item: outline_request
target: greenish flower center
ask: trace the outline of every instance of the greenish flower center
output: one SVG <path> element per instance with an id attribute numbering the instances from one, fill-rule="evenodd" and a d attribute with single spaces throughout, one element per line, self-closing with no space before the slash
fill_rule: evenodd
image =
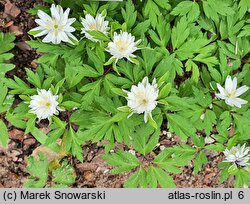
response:
<path id="1" fill-rule="evenodd" d="M 46 105 L 46 107 L 50 107 L 51 105 L 52 104 L 48 102 L 44 105 Z"/>

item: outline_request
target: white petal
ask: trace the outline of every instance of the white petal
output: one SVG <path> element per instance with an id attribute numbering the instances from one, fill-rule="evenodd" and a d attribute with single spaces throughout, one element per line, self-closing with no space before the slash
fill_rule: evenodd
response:
<path id="1" fill-rule="evenodd" d="M 43 38 L 42 42 L 43 42 L 47 43 L 52 42 L 52 33 L 50 32 L 44 37 L 46 38 Z"/>
<path id="2" fill-rule="evenodd" d="M 219 99 L 225 99 L 229 97 L 226 97 L 226 96 L 219 93 L 215 93 L 215 96 Z"/>
<path id="3" fill-rule="evenodd" d="M 238 78 L 234 77 L 232 83 L 232 90 L 236 90 L 237 88 L 237 79 Z"/>
<path id="4" fill-rule="evenodd" d="M 47 25 L 44 20 L 39 19 L 35 19 L 35 22 L 40 26 L 44 28 L 46 28 Z"/>
<path id="5" fill-rule="evenodd" d="M 235 101 L 234 103 L 235 98 L 226 98 L 225 100 L 226 101 L 224 102 L 230 106 L 234 107 L 235 105 Z"/>
<path id="6" fill-rule="evenodd" d="M 67 35 L 63 32 L 62 32 L 60 36 L 62 41 L 65 42 L 69 42 L 70 40 Z"/>
<path id="7" fill-rule="evenodd" d="M 76 41 L 78 41 L 78 39 L 72 34 L 67 32 L 66 34 L 67 34 L 69 38 L 71 38 Z M 74 44 L 70 39 L 69 43 L 74 45 Z"/>
<path id="8" fill-rule="evenodd" d="M 52 4 L 51 8 L 50 9 L 52 17 L 56 18 L 58 21 L 60 18 L 60 13 L 59 15 L 60 6 L 59 5 L 55 6 L 55 4 Z"/>
<path id="9" fill-rule="evenodd" d="M 51 20 L 51 17 L 46 13 L 44 11 L 38 10 L 37 14 L 39 18 L 45 20 L 43 21 L 50 20 Z"/>
<path id="10" fill-rule="evenodd" d="M 64 28 L 64 32 L 69 32 L 70 33 L 75 31 L 75 28 L 71 26 L 66 27 Z"/>
<path id="11" fill-rule="evenodd" d="M 68 7 L 64 13 L 63 12 L 62 23 L 65 24 L 67 23 L 70 10 Z"/>
<path id="12" fill-rule="evenodd" d="M 241 87 L 236 90 L 235 96 L 237 97 L 241 95 L 247 91 L 248 91 L 249 87 L 248 87 L 244 85 L 244 86 Z"/>
<path id="13" fill-rule="evenodd" d="M 247 104 L 249 102 L 240 98 L 236 98 L 234 100 L 235 102 L 235 106 L 241 108 L 241 105 Z"/>
<path id="14" fill-rule="evenodd" d="M 220 94 L 225 96 L 226 95 L 225 90 L 218 82 L 217 84 L 216 84 L 218 89 L 220 92 Z"/>
<path id="15" fill-rule="evenodd" d="M 147 112 L 145 112 L 144 115 L 144 122 L 147 123 L 148 122 L 148 118 L 149 116 Z"/>
<path id="16" fill-rule="evenodd" d="M 146 87 L 149 82 L 148 81 L 148 77 L 147 76 L 143 78 L 142 83 L 145 87 Z"/>
<path id="17" fill-rule="evenodd" d="M 41 32 L 33 36 L 36 37 L 40 37 L 44 35 L 48 34 L 48 30 L 42 30 Z"/>
<path id="18" fill-rule="evenodd" d="M 225 84 L 225 90 L 230 93 L 231 93 L 232 87 L 233 89 L 233 82 L 231 76 L 227 76 Z"/>
<path id="19" fill-rule="evenodd" d="M 224 101 L 229 105 L 233 107 L 234 106 L 239 107 L 237 108 L 241 108 L 241 106 L 248 103 L 248 101 L 238 98 L 229 98 Z"/>

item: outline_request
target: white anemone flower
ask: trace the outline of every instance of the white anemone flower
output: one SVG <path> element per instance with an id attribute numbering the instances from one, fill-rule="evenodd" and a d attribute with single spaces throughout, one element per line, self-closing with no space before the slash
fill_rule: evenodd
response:
<path id="1" fill-rule="evenodd" d="M 148 77 L 144 77 L 144 78 L 141 83 L 140 81 L 137 86 L 133 85 L 130 92 L 124 90 L 127 94 L 127 98 L 126 98 L 128 102 L 127 105 L 131 108 L 132 112 L 129 116 L 129 117 L 134 113 L 135 113 L 139 114 L 144 113 L 144 120 L 146 124 L 150 116 L 152 119 L 152 113 L 151 113 L 155 108 L 157 104 L 157 100 L 159 92 L 155 78 L 152 83 L 153 84 L 149 84 Z"/>
<path id="2" fill-rule="evenodd" d="M 46 13 L 40 10 L 39 9 L 37 14 L 40 19 L 36 19 L 35 21 L 39 26 L 31 30 L 31 32 L 38 33 L 34 35 L 34 37 L 38 37 L 46 35 L 43 39 L 42 41 L 46 43 L 52 42 L 54 44 L 58 44 L 62 42 L 67 42 L 73 44 L 72 39 L 76 41 L 77 41 L 76 37 L 71 33 L 75 31 L 75 28 L 70 25 L 77 19 L 73 18 L 68 18 L 68 17 L 70 10 L 68 7 L 64 13 L 62 6 L 58 5 L 56 7 L 53 3 L 50 9 L 51 13 L 51 17 Z"/>
<path id="3" fill-rule="evenodd" d="M 82 22 L 81 22 L 83 26 L 81 34 L 82 33 L 84 33 L 86 38 L 87 38 L 92 41 L 97 42 L 99 41 L 96 39 L 87 32 L 89 31 L 98 31 L 103 33 L 104 35 L 108 35 L 109 26 L 108 28 L 109 21 L 105 21 L 105 16 L 101 15 L 103 14 L 98 14 L 95 18 L 89 14 L 87 14 L 82 20 Z"/>
<path id="4" fill-rule="evenodd" d="M 29 107 L 31 109 L 30 112 L 36 114 L 38 119 L 40 120 L 43 119 L 50 119 L 51 116 L 56 115 L 58 114 L 60 109 L 58 106 L 59 102 L 58 104 L 57 98 L 58 100 L 58 95 L 53 95 L 51 91 L 51 90 L 46 91 L 45 89 L 40 89 L 42 90 L 38 90 L 38 95 L 31 96 L 31 99 Z"/>
<path id="5" fill-rule="evenodd" d="M 217 98 L 225 100 L 225 103 L 233 107 L 234 106 L 241 108 L 242 104 L 247 104 L 249 102 L 238 97 L 244 93 L 250 88 L 246 86 L 245 85 L 237 89 L 237 79 L 235 76 L 232 81 L 231 75 L 226 78 L 225 87 L 224 89 L 220 84 L 217 83 L 217 87 L 220 92 L 221 93 L 216 93 L 216 96 Z"/>
<path id="6" fill-rule="evenodd" d="M 245 143 L 243 146 L 238 145 L 233 147 L 229 150 L 227 149 L 224 151 L 225 159 L 226 162 L 232 162 L 237 165 L 242 166 L 246 166 L 250 164 L 248 162 L 250 158 L 249 153 L 249 147 L 245 147 Z"/>
<path id="7" fill-rule="evenodd" d="M 121 31 L 120 34 L 114 33 L 114 37 L 113 42 L 109 42 L 108 45 L 108 49 L 105 49 L 112 55 L 111 59 L 115 59 L 116 61 L 116 63 L 119 59 L 126 58 L 130 61 L 133 62 L 131 59 L 136 57 L 133 53 L 138 49 L 137 45 L 142 41 L 140 40 L 139 40 L 135 42 L 135 37 L 130 34 L 130 33 Z"/>

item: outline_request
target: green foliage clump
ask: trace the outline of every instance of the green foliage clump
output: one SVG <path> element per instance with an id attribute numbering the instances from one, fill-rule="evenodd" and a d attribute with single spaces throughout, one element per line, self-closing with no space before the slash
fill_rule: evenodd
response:
<path id="1" fill-rule="evenodd" d="M 14 100 L 13 96 L 12 95 L 8 93 L 8 89 L 4 83 L 3 84 L 3 80 L 4 78 L 6 73 L 11 70 L 14 69 L 15 65 L 8 63 L 8 59 L 9 60 L 13 57 L 13 53 L 9 53 L 14 46 L 13 40 L 14 42 L 15 38 L 14 34 L 5 34 L 1 32 L 0 33 L 0 88 L 1 92 L 0 97 L 0 114 L 4 113 L 5 112 L 10 108 Z M 5 124 L 1 118 L 0 123 L 1 136 L 0 139 L 0 145 L 4 147 L 7 147 L 8 143 L 8 133 L 7 128 Z"/>
<path id="2" fill-rule="evenodd" d="M 49 172 L 50 166 L 48 159 L 44 154 L 40 153 L 37 159 L 33 156 L 30 156 L 28 160 L 28 164 L 27 169 L 30 174 L 29 178 L 26 181 L 24 187 L 27 188 L 43 188 L 46 184 L 49 176 Z M 53 167 L 52 174 L 52 181 L 50 186 L 48 187 L 57 188 L 66 188 L 75 183 L 75 175 L 74 168 L 70 165 L 68 163 L 65 159 L 57 168 Z"/>

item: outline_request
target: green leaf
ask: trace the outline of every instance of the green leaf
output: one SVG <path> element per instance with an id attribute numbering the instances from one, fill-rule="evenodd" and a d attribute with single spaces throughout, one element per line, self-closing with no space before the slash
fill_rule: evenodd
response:
<path id="1" fill-rule="evenodd" d="M 60 138 L 63 134 L 65 130 L 64 128 L 58 128 L 54 130 L 53 130 L 49 133 L 45 143 L 45 145 L 49 145 L 56 142 L 58 138 Z"/>
<path id="2" fill-rule="evenodd" d="M 250 173 L 244 169 L 240 169 L 235 176 L 235 182 L 234 184 L 235 188 L 239 188 L 245 186 L 243 185 L 247 185 L 248 186 L 250 182 Z"/>
<path id="3" fill-rule="evenodd" d="M 82 64 L 83 64 L 80 58 L 75 58 L 77 59 L 71 60 L 66 62 L 65 73 L 65 78 L 67 83 L 70 89 L 71 88 L 72 88 L 78 84 L 79 84 L 86 74 L 84 72 L 84 68 Z"/>
<path id="4" fill-rule="evenodd" d="M 214 125 L 215 125 L 217 121 L 215 120 L 217 119 L 215 113 L 211 110 L 206 110 L 203 122 L 205 131 L 207 136 L 209 135 L 212 130 Z"/>
<path id="5" fill-rule="evenodd" d="M 68 161 L 64 160 L 61 165 L 60 168 L 57 169 L 52 171 L 52 175 L 53 177 L 52 181 L 56 183 L 56 185 L 63 185 L 64 187 L 68 187 L 73 184 L 75 183 L 76 176 L 74 175 L 75 173 L 74 169 L 69 163 L 68 165 Z"/>
<path id="6" fill-rule="evenodd" d="M 8 90 L 7 87 L 3 85 L 4 84 L 0 82 L 0 88 L 1 92 L 0 97 L 0 113 L 2 113 L 6 111 L 11 107 L 14 100 L 14 99 L 13 95 L 6 95 L 8 94 Z"/>
<path id="7" fill-rule="evenodd" d="M 49 77 L 43 81 L 43 83 L 42 88 L 48 90 L 51 86 L 52 82 L 54 79 L 54 77 Z"/>
<path id="8" fill-rule="evenodd" d="M 162 188 L 175 188 L 176 186 L 174 182 L 172 177 L 170 176 L 164 171 L 163 170 L 152 166 L 151 168 L 152 168 L 155 175 L 155 177 Z"/>
<path id="9" fill-rule="evenodd" d="M 220 116 L 219 120 L 221 121 L 218 123 L 217 124 L 217 131 L 221 134 L 227 136 L 228 136 L 228 128 L 229 128 L 232 121 L 232 116 L 231 116 L 229 111 L 224 111 Z"/>
<path id="10" fill-rule="evenodd" d="M 149 187 L 153 188 L 157 188 L 158 186 L 158 181 L 155 174 L 154 169 L 152 165 L 150 165 L 148 169 L 147 175 L 148 185 Z"/>
<path id="11" fill-rule="evenodd" d="M 120 96 L 127 97 L 127 96 L 126 92 L 121 89 L 117 88 L 112 88 L 111 91 L 116 94 Z"/>
<path id="12" fill-rule="evenodd" d="M 0 62 L 5 62 L 7 60 L 11 59 L 14 55 L 11 53 L 3 53 L 5 54 L 0 54 Z"/>
<path id="13" fill-rule="evenodd" d="M 132 31 L 132 34 L 135 36 L 140 36 L 145 33 L 146 33 L 149 28 L 150 24 L 150 20 L 145 20 L 145 21 L 138 23 Z"/>
<path id="14" fill-rule="evenodd" d="M 194 161 L 194 175 L 196 175 L 201 169 L 204 164 L 207 164 L 208 161 L 206 156 L 204 152 L 202 150 L 198 155 Z"/>
<path id="15" fill-rule="evenodd" d="M 169 10 L 171 9 L 171 5 L 169 4 L 169 0 L 161 1 L 163 0 L 154 0 L 157 5 L 164 9 Z"/>
<path id="16" fill-rule="evenodd" d="M 40 89 L 41 89 L 42 85 L 40 75 L 39 77 L 38 73 L 35 73 L 31 71 L 32 70 L 26 68 L 25 70 L 28 77 L 27 80 L 36 87 Z"/>
<path id="17" fill-rule="evenodd" d="M 27 169 L 30 174 L 30 176 L 26 181 L 24 185 L 25 188 L 43 188 L 46 184 L 48 177 L 48 168 L 49 166 L 48 159 L 44 154 L 40 153 L 39 156 L 39 158 L 34 158 L 36 157 L 30 156 L 28 159 L 28 164 Z"/>
<path id="18" fill-rule="evenodd" d="M 181 163 L 178 164 L 178 162 L 182 162 L 182 159 L 179 159 L 175 157 L 167 159 L 165 161 L 161 162 L 155 162 L 157 165 L 166 171 L 172 173 L 180 173 L 183 171 L 180 168 L 180 166 L 183 166 L 179 164 Z"/>
<path id="19" fill-rule="evenodd" d="M 245 25 L 242 29 L 242 30 L 238 36 L 239 37 L 245 37 L 250 36 L 250 24 Z"/>
<path id="20" fill-rule="evenodd" d="M 115 167 L 112 171 L 112 173 L 117 174 L 118 174 L 130 171 L 131 170 L 138 166 L 140 163 L 136 156 L 132 155 L 131 153 L 122 151 L 123 150 L 118 150 L 118 152 L 117 153 L 109 154 L 102 155 L 102 157 L 108 164 L 113 166 Z"/>
<path id="21" fill-rule="evenodd" d="M 186 17 L 182 17 L 178 23 L 177 21 L 177 25 L 172 29 L 171 39 L 172 43 L 174 49 L 179 48 L 185 41 L 188 37 L 190 33 L 190 28 L 188 27 L 188 23 L 186 19 Z"/>
<path id="22" fill-rule="evenodd" d="M 186 71 L 191 71 L 192 69 L 192 79 L 197 83 L 199 79 L 199 74 L 200 76 L 198 65 L 197 67 L 196 63 L 195 63 L 191 60 L 189 58 L 185 64 L 186 68 Z"/>
<path id="23" fill-rule="evenodd" d="M 37 116 L 32 114 L 32 115 L 31 119 L 30 117 L 27 123 L 27 126 L 25 130 L 25 134 L 27 134 L 31 132 L 32 132 L 35 127 L 36 117 Z"/>
<path id="24" fill-rule="evenodd" d="M 166 83 L 167 79 L 168 81 L 169 76 L 169 72 L 167 72 L 162 76 L 160 77 L 157 83 L 160 88 L 164 83 Z"/>
<path id="25" fill-rule="evenodd" d="M 13 69 L 14 69 L 15 65 L 12 64 L 0 63 L 0 68 L 1 66 L 0 71 L 0 78 L 4 77 L 5 74 Z"/>
<path id="26" fill-rule="evenodd" d="M 57 117 L 56 116 L 52 116 L 52 118 L 56 125 L 62 129 L 66 129 L 65 128 L 67 124 L 67 123 L 61 120 Z"/>
<path id="27" fill-rule="evenodd" d="M 152 28 L 155 28 L 157 24 L 157 15 L 158 17 L 161 13 L 158 7 L 154 2 L 153 0 L 148 0 L 145 6 L 144 11 L 144 15 L 149 18 L 150 21 L 152 26 L 154 27 Z"/>
<path id="28" fill-rule="evenodd" d="M 248 139 L 250 134 L 249 130 L 250 122 L 249 117 L 248 115 L 234 114 L 233 115 L 234 121 L 236 129 L 242 136 L 248 136 Z"/>
<path id="29" fill-rule="evenodd" d="M 72 144 L 72 138 L 71 138 L 69 133 L 67 132 L 70 132 L 66 129 L 63 135 L 61 146 L 60 151 L 66 154 L 68 154 L 70 152 Z"/>
<path id="30" fill-rule="evenodd" d="M 234 163 L 230 165 L 228 169 L 228 173 L 231 175 L 236 175 L 239 171 L 239 170 L 238 166 Z"/>
<path id="31" fill-rule="evenodd" d="M 122 112 L 129 113 L 131 112 L 131 108 L 127 106 L 120 106 L 122 107 L 118 107 L 117 109 Z"/>
<path id="32" fill-rule="evenodd" d="M 0 54 L 4 53 L 9 51 L 15 46 L 13 42 L 15 39 L 15 35 L 13 33 L 9 33 L 5 34 L 1 32 L 0 33 L 0 43 L 1 45 L 0 50 Z"/>
<path id="33" fill-rule="evenodd" d="M 102 58 L 99 53 L 95 53 L 94 51 L 87 47 L 87 54 L 90 61 L 91 62 L 92 62 L 94 66 L 98 73 L 100 73 L 102 76 L 104 73 L 104 60 L 106 60 Z M 105 51 L 103 50 L 102 50 L 103 52 Z"/>
<path id="34" fill-rule="evenodd" d="M 196 136 L 196 130 L 194 126 L 188 120 L 182 116 L 178 114 L 167 114 L 168 124 L 168 128 L 169 126 L 170 131 L 174 132 L 180 137 L 184 140 L 186 141 L 189 136 Z"/>
<path id="35" fill-rule="evenodd" d="M 172 84 L 171 83 L 167 83 L 160 91 L 158 98 L 158 99 L 162 99 L 168 96 L 171 90 Z"/>
<path id="36" fill-rule="evenodd" d="M 81 147 L 81 143 L 80 139 L 71 126 L 70 125 L 69 133 L 68 131 L 68 136 L 71 138 L 72 142 L 71 147 L 72 155 L 77 157 L 76 158 L 80 161 L 83 162 L 83 151 Z"/>
<path id="37" fill-rule="evenodd" d="M 29 94 L 33 94 L 37 93 L 37 90 L 33 88 L 31 89 L 24 81 L 19 78 L 15 76 L 14 75 L 14 80 L 10 79 L 6 79 L 4 82 L 7 87 L 13 90 L 9 91 L 10 94 L 21 94 L 25 95 Z"/>
<path id="38" fill-rule="evenodd" d="M 6 117 L 6 118 L 10 123 L 16 127 L 20 128 L 21 129 L 25 129 L 26 127 L 26 123 L 27 122 L 23 121 L 23 116 L 22 112 L 21 114 L 12 114 L 9 112 L 7 112 Z"/>
<path id="39" fill-rule="evenodd" d="M 82 104 L 72 101 L 63 101 L 65 102 L 61 103 L 61 106 L 69 109 L 76 108 L 80 107 L 81 105 Z"/>
<path id="40" fill-rule="evenodd" d="M 133 138 L 133 142 L 135 150 L 144 155 L 146 155 L 153 150 L 156 146 L 158 142 L 160 136 L 160 132 L 159 130 L 155 130 L 151 127 L 149 126 L 143 125 L 139 127 L 135 129 L 137 130 L 130 136 Z"/>
<path id="41" fill-rule="evenodd" d="M 200 15 L 200 11 L 199 6 L 194 0 L 194 2 L 190 1 L 182 1 L 172 10 L 171 14 L 177 16 L 182 16 L 187 15 L 187 19 L 191 22 L 192 22 L 198 19 L 199 15 Z"/>
<path id="42" fill-rule="evenodd" d="M 87 84 L 81 87 L 80 90 L 82 92 L 86 92 L 84 96 L 83 95 L 82 100 L 85 103 L 82 103 L 82 108 L 88 108 L 89 104 L 91 104 L 93 101 L 95 97 L 99 95 L 101 86 L 102 80 L 97 80 L 97 81 L 90 83 Z"/>
<path id="43" fill-rule="evenodd" d="M 203 7 L 205 14 L 208 18 L 210 18 L 218 23 L 220 15 L 225 16 L 231 15 L 234 14 L 234 11 L 230 4 L 231 4 L 231 1 L 223 0 L 219 1 L 213 0 L 206 0 L 202 1 L 203 5 Z"/>
<path id="44" fill-rule="evenodd" d="M 157 51 L 153 49 L 144 49 L 140 52 L 142 52 L 143 59 L 140 60 L 140 62 L 145 70 L 147 76 L 149 75 L 153 68 L 155 63 L 157 62 Z"/>
<path id="45" fill-rule="evenodd" d="M 50 56 L 48 60 L 51 60 L 51 56 L 58 57 L 59 55 L 63 55 L 70 52 L 68 51 L 72 51 L 71 50 L 68 46 L 60 44 L 60 45 L 44 43 L 42 41 L 38 40 L 30 40 L 32 41 L 27 41 L 27 45 L 28 44 L 33 48 L 37 48 L 37 51 L 44 53 L 51 53 L 47 56 Z M 51 55 L 52 54 L 54 55 Z"/>
<path id="46" fill-rule="evenodd" d="M 43 132 L 37 128 L 35 127 L 30 130 L 32 131 L 30 131 L 34 138 L 36 138 L 37 141 L 42 144 L 45 144 L 47 137 L 47 135 Z"/>
<path id="47" fill-rule="evenodd" d="M 148 121 L 151 126 L 156 129 L 158 129 L 158 126 L 155 120 L 149 115 L 146 117 L 148 117 Z"/>
<path id="48" fill-rule="evenodd" d="M 108 37 L 103 33 L 99 31 L 89 30 L 86 32 L 91 35 L 94 39 L 101 41 L 110 41 L 110 38 Z"/>
<path id="49" fill-rule="evenodd" d="M 223 168 L 220 174 L 219 184 L 221 184 L 229 178 L 230 174 L 228 172 L 228 166 L 227 168 Z M 220 168 L 220 164 L 224 164 L 222 163 L 224 162 L 220 163 L 219 162 L 219 166 Z M 231 164 L 227 163 L 226 166 L 227 164 L 227 166 Z"/>
<path id="50" fill-rule="evenodd" d="M 132 28 L 136 21 L 137 15 L 137 11 L 135 9 L 134 2 L 133 4 L 132 0 L 128 0 L 126 3 L 126 10 L 122 8 L 121 12 L 124 20 L 127 26 L 127 29 L 130 30 Z"/>
<path id="51" fill-rule="evenodd" d="M 244 17 L 245 13 L 250 9 L 250 2 L 247 0 L 240 0 L 238 7 L 239 5 L 239 18 L 240 18 Z"/>
<path id="52" fill-rule="evenodd" d="M 214 143 L 216 144 L 212 144 L 205 146 L 206 149 L 213 150 L 217 152 L 223 152 L 225 149 L 224 145 L 223 145 L 219 143 Z"/>
<path id="53" fill-rule="evenodd" d="M 30 35 L 34 36 L 42 32 L 44 30 L 31 30 L 27 33 Z"/>
<path id="54" fill-rule="evenodd" d="M 139 188 L 137 187 L 146 188 L 147 186 L 147 182 L 146 177 L 147 179 L 147 173 L 144 169 L 144 168 L 141 167 L 139 170 L 132 174 L 124 184 L 124 187 L 127 188 Z"/>
<path id="55" fill-rule="evenodd" d="M 160 154 L 158 154 L 154 161 L 155 164 L 168 172 L 175 173 L 180 173 L 181 171 L 180 167 L 187 165 L 187 163 L 191 161 L 193 158 L 196 152 L 196 149 L 193 148 L 188 145 L 184 144 L 182 144 L 182 145 L 164 149 Z"/>
<path id="56" fill-rule="evenodd" d="M 0 137 L 0 145 L 6 148 L 7 148 L 8 144 L 8 138 L 9 140 L 8 134 L 8 130 L 5 124 L 1 119 L 0 121 L 0 128 L 1 132 Z"/>

